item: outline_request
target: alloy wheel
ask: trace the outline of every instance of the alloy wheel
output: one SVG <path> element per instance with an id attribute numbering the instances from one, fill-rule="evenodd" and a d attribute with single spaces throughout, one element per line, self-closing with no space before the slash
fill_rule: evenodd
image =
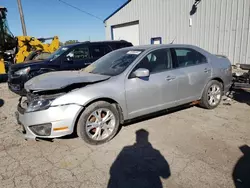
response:
<path id="1" fill-rule="evenodd" d="M 210 106 L 216 106 L 220 101 L 222 96 L 220 87 L 216 84 L 212 84 L 214 85 L 211 85 L 208 91 L 208 102 Z"/>
<path id="2" fill-rule="evenodd" d="M 92 139 L 96 141 L 100 141 L 105 139 L 110 136 L 113 132 L 115 128 L 116 120 L 115 116 L 111 110 L 105 108 L 101 108 L 92 112 L 87 119 L 86 126 L 86 132 L 88 136 Z"/>

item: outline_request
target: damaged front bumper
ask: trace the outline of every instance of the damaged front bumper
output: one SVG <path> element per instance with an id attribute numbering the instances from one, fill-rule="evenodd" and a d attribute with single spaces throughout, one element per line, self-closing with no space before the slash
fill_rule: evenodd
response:
<path id="1" fill-rule="evenodd" d="M 75 124 L 78 116 L 83 109 L 83 107 L 76 104 L 71 104 L 59 106 L 51 107 L 45 110 L 38 111 L 34 112 L 25 112 L 24 107 L 23 109 L 19 102 L 16 114 L 17 123 L 22 126 L 23 132 L 25 139 L 48 138 L 54 138 L 69 135 L 73 133 Z"/>

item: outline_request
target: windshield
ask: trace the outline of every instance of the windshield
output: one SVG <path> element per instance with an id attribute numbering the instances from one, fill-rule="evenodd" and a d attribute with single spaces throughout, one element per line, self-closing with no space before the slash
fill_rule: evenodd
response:
<path id="1" fill-rule="evenodd" d="M 83 71 L 96 74 L 99 74 L 111 76 L 115 76 L 121 74 L 137 57 L 144 51 L 142 50 L 117 50 L 119 51 L 114 51 L 104 56 L 93 63 L 84 69 Z"/>
<path id="2" fill-rule="evenodd" d="M 60 48 L 49 56 L 48 59 L 51 61 L 55 59 L 61 55 L 62 54 L 70 48 L 66 47 L 60 47 Z"/>

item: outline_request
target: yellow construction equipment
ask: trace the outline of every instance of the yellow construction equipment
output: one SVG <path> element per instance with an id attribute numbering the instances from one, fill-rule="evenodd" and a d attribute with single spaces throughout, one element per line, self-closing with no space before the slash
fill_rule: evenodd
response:
<path id="1" fill-rule="evenodd" d="M 20 63 L 33 59 L 39 55 L 41 56 L 41 53 L 51 54 L 59 48 L 59 40 L 57 36 L 56 36 L 52 38 L 40 38 L 38 39 L 33 37 L 27 36 L 19 36 L 17 37 L 18 45 L 18 53 L 16 54 L 15 61 L 16 59 L 15 63 Z M 51 40 L 53 41 L 49 44 L 42 43 L 47 40 Z"/>
<path id="2" fill-rule="evenodd" d="M 4 74 L 5 72 L 5 67 L 4 60 L 1 56 L 0 63 L 0 74 Z"/>
<path id="3" fill-rule="evenodd" d="M 6 65 L 8 65 L 12 63 L 21 63 L 29 60 L 36 59 L 42 59 L 42 56 L 46 57 L 45 53 L 47 56 L 55 51 L 59 48 L 59 44 L 60 42 L 57 36 L 55 36 L 51 38 L 37 38 L 29 36 L 20 36 L 14 37 L 12 33 L 10 31 L 8 27 L 6 16 L 7 16 L 7 9 L 3 7 L 0 6 L 0 74 L 5 74 L 6 72 Z M 47 40 L 52 40 L 50 44 L 43 43 Z M 6 60 L 7 55 L 9 60 Z M 7 53 L 6 54 L 7 51 L 12 51 Z M 11 56 L 14 58 L 10 58 L 9 56 Z"/>

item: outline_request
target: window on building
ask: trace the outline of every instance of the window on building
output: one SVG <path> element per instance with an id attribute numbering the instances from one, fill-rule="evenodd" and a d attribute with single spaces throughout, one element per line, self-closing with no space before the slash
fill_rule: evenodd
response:
<path id="1" fill-rule="evenodd" d="M 160 37 L 154 37 L 156 38 L 151 38 L 151 44 L 162 44 L 162 38 Z"/>

